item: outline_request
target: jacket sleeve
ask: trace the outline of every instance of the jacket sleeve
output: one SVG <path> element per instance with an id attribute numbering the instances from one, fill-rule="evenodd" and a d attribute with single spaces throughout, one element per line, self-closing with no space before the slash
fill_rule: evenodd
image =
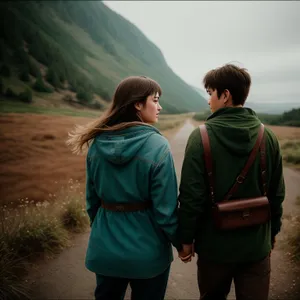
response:
<path id="1" fill-rule="evenodd" d="M 285 198 L 285 184 L 283 174 L 283 168 L 282 157 L 279 144 L 276 138 L 275 150 L 274 152 L 275 159 L 275 163 L 272 169 L 272 173 L 271 177 L 270 184 L 268 191 L 268 198 L 270 202 L 271 210 L 271 234 L 272 240 L 280 232 L 282 223 L 281 219 L 283 212 L 282 204 Z"/>
<path id="2" fill-rule="evenodd" d="M 174 247 L 176 247 L 178 251 L 182 248 L 178 238 L 178 218 L 177 211 L 178 207 L 177 196 L 178 192 L 177 179 L 173 159 L 169 147 L 165 151 L 160 161 L 154 168 L 152 172 L 151 179 L 151 198 L 153 203 L 153 207 L 154 217 L 158 225 L 167 237 Z"/>
<path id="3" fill-rule="evenodd" d="M 199 128 L 196 128 L 191 134 L 187 142 L 183 164 L 182 166 L 181 179 L 178 198 L 180 207 L 179 208 L 179 229 L 181 242 L 184 244 L 190 244 L 194 242 L 196 232 L 196 228 L 199 220 L 203 214 L 205 208 L 208 204 L 208 192 L 205 181 L 205 167 L 202 154 L 203 150 Z"/>
<path id="4" fill-rule="evenodd" d="M 87 156 L 86 165 L 86 210 L 88 214 L 90 221 L 90 225 L 92 225 L 94 219 L 100 206 L 100 200 L 96 192 L 93 180 L 91 174 L 90 161 L 88 157 Z"/>

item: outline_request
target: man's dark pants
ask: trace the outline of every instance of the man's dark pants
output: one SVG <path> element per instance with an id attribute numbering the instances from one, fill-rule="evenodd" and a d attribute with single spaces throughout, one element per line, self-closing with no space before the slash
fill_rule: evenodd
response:
<path id="1" fill-rule="evenodd" d="M 95 300 L 123 300 L 125 296 L 126 290 L 129 283 L 132 291 L 131 300 L 163 300 L 165 295 L 170 269 L 170 267 L 161 274 L 155 277 L 147 279 L 138 279 L 120 278 L 104 276 L 96 274 L 97 286 L 95 292 Z"/>
<path id="2" fill-rule="evenodd" d="M 233 264 L 220 264 L 209 262 L 198 257 L 197 266 L 198 264 L 198 284 L 200 292 L 200 300 L 225 300 L 230 291 L 232 280 L 234 281 L 235 286 L 236 300 L 268 300 L 270 277 L 270 255 L 257 262 Z"/>

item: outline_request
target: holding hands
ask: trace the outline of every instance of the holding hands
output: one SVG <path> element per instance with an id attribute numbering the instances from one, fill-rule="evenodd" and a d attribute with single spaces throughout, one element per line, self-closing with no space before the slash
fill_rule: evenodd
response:
<path id="1" fill-rule="evenodd" d="M 192 258 L 193 257 L 195 256 L 194 249 L 194 244 L 183 244 L 182 246 L 182 250 L 178 252 L 178 256 L 184 263 L 191 262 Z"/>

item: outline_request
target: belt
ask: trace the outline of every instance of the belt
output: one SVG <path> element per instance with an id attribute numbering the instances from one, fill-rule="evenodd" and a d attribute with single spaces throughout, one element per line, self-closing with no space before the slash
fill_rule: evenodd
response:
<path id="1" fill-rule="evenodd" d="M 152 206 L 152 202 L 150 201 L 139 202 L 131 203 L 106 203 L 101 200 L 101 207 L 103 207 L 103 208 L 111 211 L 124 212 L 132 212 L 144 210 L 148 209 Z"/>

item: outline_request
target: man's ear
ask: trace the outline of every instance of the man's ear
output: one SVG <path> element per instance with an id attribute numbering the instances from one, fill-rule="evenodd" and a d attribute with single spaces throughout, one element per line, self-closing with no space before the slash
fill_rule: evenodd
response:
<path id="1" fill-rule="evenodd" d="M 225 89 L 223 93 L 224 97 L 223 100 L 224 98 L 224 103 L 227 103 L 229 101 L 231 94 L 229 90 L 227 89 Z"/>
<path id="2" fill-rule="evenodd" d="M 142 108 L 142 103 L 140 102 L 136 102 L 134 105 L 137 110 L 140 111 Z"/>

